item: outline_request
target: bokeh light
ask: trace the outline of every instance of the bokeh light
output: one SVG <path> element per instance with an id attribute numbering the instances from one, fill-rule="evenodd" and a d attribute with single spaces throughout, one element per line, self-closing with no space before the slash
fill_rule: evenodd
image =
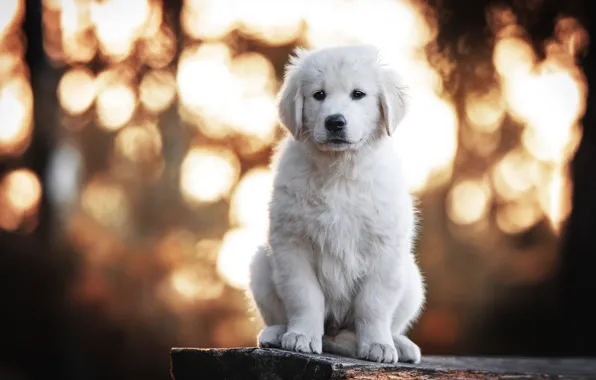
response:
<path id="1" fill-rule="evenodd" d="M 162 147 L 162 141 L 160 132 L 156 124 L 147 122 L 148 123 L 127 126 L 119 132 L 115 140 L 115 147 L 117 152 L 122 156 L 133 162 L 150 162 L 160 156 Z"/>
<path id="2" fill-rule="evenodd" d="M 540 221 L 544 214 L 537 203 L 533 202 L 523 201 L 514 201 L 504 205 L 497 211 L 496 222 L 500 230 L 508 234 L 518 234 L 528 229 Z"/>
<path id="3" fill-rule="evenodd" d="M 227 197 L 237 180 L 239 175 L 240 165 L 237 157 L 230 150 L 195 147 L 190 150 L 185 157 L 181 167 L 180 186 L 182 193 L 186 200 L 191 203 L 214 202 Z"/>
<path id="4" fill-rule="evenodd" d="M 5 2 L 2 13 L 0 15 L 0 41 L 7 35 L 10 30 L 15 28 L 18 24 L 24 13 L 24 2 L 21 0 L 10 0 Z"/>
<path id="5" fill-rule="evenodd" d="M 2 119 L 0 123 L 0 154 L 15 155 L 21 154 L 28 145 L 32 130 L 32 121 L 33 95 L 29 84 L 25 78 L 20 77 L 12 79 L 0 84 L 0 115 L 2 115 Z"/>
<path id="6" fill-rule="evenodd" d="M 473 127 L 483 132 L 489 133 L 494 132 L 500 127 L 505 116 L 505 106 L 500 93 L 497 88 L 491 88 L 488 92 L 481 94 L 470 94 L 466 99 L 465 107 L 467 119 Z"/>
<path id="7" fill-rule="evenodd" d="M 269 225 L 269 217 L 268 212 L 270 199 L 273 188 L 273 173 L 267 168 L 257 167 L 246 173 L 239 182 L 235 189 L 230 202 L 230 221 L 232 225 L 253 228 L 266 233 Z"/>
<path id="8" fill-rule="evenodd" d="M 196 39 L 211 40 L 216 40 L 224 37 L 235 28 L 237 21 L 237 14 L 235 11 L 236 0 L 190 0 L 184 2 L 181 18 L 182 25 L 186 34 Z"/>
<path id="9" fill-rule="evenodd" d="M 272 1 L 266 0 L 257 0 L 250 3 L 241 1 L 236 3 L 236 10 L 240 23 L 239 30 L 249 36 L 253 38 L 261 40 L 269 45 L 276 46 L 287 44 L 292 42 L 298 38 L 302 29 L 302 20 L 305 8 L 305 2 L 289 0 Z M 267 8 L 266 12 L 262 11 Z"/>
<path id="10" fill-rule="evenodd" d="M 25 220 L 28 217 L 36 214 L 41 199 L 42 193 L 41 183 L 35 173 L 27 169 L 17 169 L 6 174 L 0 181 L 0 228 L 8 230 L 16 230 Z"/>
<path id="11" fill-rule="evenodd" d="M 489 206 L 491 198 L 491 193 L 489 189 L 482 180 L 463 180 L 456 183 L 451 190 L 447 200 L 447 212 L 451 220 L 457 224 L 468 225 L 477 222 L 486 216 Z"/>
<path id="12" fill-rule="evenodd" d="M 140 57 L 150 68 L 160 69 L 164 68 L 170 64 L 176 55 L 177 47 L 174 33 L 168 28 L 162 27 L 155 33 L 144 39 L 140 49 Z"/>
<path id="13" fill-rule="evenodd" d="M 105 128 L 109 130 L 115 130 L 125 125 L 132 117 L 136 107 L 136 95 L 132 88 L 123 84 L 109 85 L 100 91 L 98 95 L 96 107 L 100 124 Z"/>
<path id="14" fill-rule="evenodd" d="M 165 111 L 174 102 L 176 94 L 176 88 L 175 77 L 170 71 L 162 70 L 153 70 L 146 73 L 141 80 L 139 87 L 140 98 L 141 102 L 146 109 L 154 113 L 159 113 Z"/>
<path id="15" fill-rule="evenodd" d="M 94 75 L 90 70 L 83 68 L 78 68 L 70 70 L 63 75 L 58 85 L 57 93 L 60 104 L 68 113 L 75 115 L 85 112 L 93 104 L 97 92 Z"/>
<path id="16" fill-rule="evenodd" d="M 528 152 L 521 148 L 510 151 L 497 163 L 493 172 L 493 182 L 499 196 L 506 200 L 511 200 L 518 199 L 529 191 L 530 191 L 534 184 L 535 171 L 538 170 L 537 163 Z"/>
<path id="17" fill-rule="evenodd" d="M 205 300 L 216 299 L 221 296 L 224 289 L 224 283 L 219 280 L 215 271 L 200 261 L 199 264 L 190 266 L 187 265 L 183 266 L 172 273 L 170 279 L 172 288 L 185 299 L 190 301 L 193 300 Z"/>
<path id="18" fill-rule="evenodd" d="M 227 283 L 238 289 L 246 289 L 249 281 L 249 265 L 252 258 L 260 245 L 264 243 L 265 235 L 260 233 L 250 228 L 230 229 L 224 236 L 218 258 L 217 265 L 217 270 Z"/>
<path id="19" fill-rule="evenodd" d="M 91 3 L 91 18 L 95 26 L 96 34 L 101 52 L 112 60 L 116 61 L 120 61 L 128 57 L 132 52 L 135 42 L 139 38 L 144 26 L 148 19 L 150 14 L 150 9 L 148 0 L 108 0 L 101 2 L 95 2 Z"/>
<path id="20" fill-rule="evenodd" d="M 418 101 L 411 104 L 411 114 L 407 115 L 394 134 L 394 142 L 403 159 L 408 165 L 404 167 L 408 186 L 412 192 L 417 193 L 427 188 L 443 184 L 451 177 L 453 161 L 458 147 L 458 124 L 453 106 L 439 97 L 433 92 L 417 93 Z M 433 109 L 433 112 L 428 112 L 428 109 Z"/>
<path id="21" fill-rule="evenodd" d="M 210 114 L 221 114 L 228 95 L 236 93 L 235 82 L 229 67 L 231 51 L 226 44 L 216 43 L 188 48 L 182 53 L 177 74 L 177 82 L 180 98 L 184 106 L 194 113 L 204 112 Z"/>
<path id="22" fill-rule="evenodd" d="M 129 200 L 124 188 L 110 179 L 101 177 L 96 177 L 89 181 L 83 190 L 81 200 L 83 210 L 93 218 L 96 222 L 105 227 L 116 229 L 124 229 L 128 226 L 130 214 L 130 205 Z"/>
<path id="23" fill-rule="evenodd" d="M 3 181 L 3 188 L 8 201 L 14 209 L 20 212 L 27 212 L 36 207 L 40 200 L 41 196 L 41 185 L 36 175 L 32 172 L 28 170 L 17 170 L 8 174 Z"/>

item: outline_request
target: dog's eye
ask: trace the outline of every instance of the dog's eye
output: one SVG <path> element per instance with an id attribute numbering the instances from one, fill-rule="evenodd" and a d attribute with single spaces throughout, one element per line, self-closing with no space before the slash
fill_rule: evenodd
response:
<path id="1" fill-rule="evenodd" d="M 367 95 L 363 92 L 359 90 L 353 90 L 351 95 L 352 99 L 357 100 L 361 99 Z"/>
<path id="2" fill-rule="evenodd" d="M 313 96 L 316 100 L 321 101 L 325 99 L 326 95 L 326 93 L 322 90 L 321 90 L 314 93 Z"/>

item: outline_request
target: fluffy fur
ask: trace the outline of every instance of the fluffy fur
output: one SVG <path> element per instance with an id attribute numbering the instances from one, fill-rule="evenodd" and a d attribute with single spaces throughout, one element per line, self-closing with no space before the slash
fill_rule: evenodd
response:
<path id="1" fill-rule="evenodd" d="M 379 62 L 377 49 L 369 46 L 343 46 L 310 52 L 300 51 L 290 60 L 279 97 L 279 113 L 281 121 L 291 133 L 280 145 L 273 164 L 275 175 L 273 196 L 270 205 L 270 229 L 267 243 L 258 250 L 251 265 L 250 294 L 266 327 L 259 335 L 258 344 L 263 347 L 275 347 L 307 353 L 327 352 L 384 363 L 421 361 L 420 348 L 404 335 L 423 307 L 425 294 L 423 280 L 412 251 L 416 230 L 416 216 L 413 200 L 407 190 L 399 157 L 390 136 L 404 116 L 406 108 L 400 79 L 394 71 Z M 346 122 L 339 138 L 326 127 L 326 117 L 341 114 Z M 357 99 L 354 90 L 365 95 Z"/>

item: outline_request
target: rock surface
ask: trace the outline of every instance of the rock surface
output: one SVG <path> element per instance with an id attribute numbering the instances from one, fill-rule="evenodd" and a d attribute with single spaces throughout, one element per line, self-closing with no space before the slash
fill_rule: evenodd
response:
<path id="1" fill-rule="evenodd" d="M 391 380 L 398 379 L 562 379 L 596 379 L 596 359 L 559 358 L 555 359 L 468 357 L 447 357 L 425 356 L 421 364 L 413 365 L 406 364 L 386 365 L 328 355 L 309 355 L 274 349 L 244 348 L 234 349 L 214 349 L 172 348 L 171 353 L 171 372 L 173 380 L 285 380 L 314 379 L 318 380 L 345 379 L 356 379 L 360 380 L 375 379 Z"/>

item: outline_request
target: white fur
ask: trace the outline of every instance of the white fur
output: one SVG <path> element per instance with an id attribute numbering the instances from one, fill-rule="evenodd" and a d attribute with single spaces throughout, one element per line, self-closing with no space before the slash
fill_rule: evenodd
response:
<path id="1" fill-rule="evenodd" d="M 379 63 L 377 49 L 361 45 L 331 48 L 310 52 L 300 51 L 288 66 L 279 99 L 280 119 L 292 134 L 282 142 L 274 160 L 274 189 L 270 207 L 270 228 L 268 242 L 258 250 L 251 265 L 250 294 L 267 327 L 258 336 L 258 345 L 311 353 L 329 352 L 384 363 L 419 362 L 421 356 L 419 348 L 404 335 L 423 307 L 425 294 L 423 280 L 412 251 L 416 230 L 416 216 L 413 200 L 407 190 L 399 159 L 390 136 L 404 116 L 405 106 L 401 85 L 396 73 Z M 325 117 L 337 113 L 344 114 L 346 121 L 346 144 L 326 143 Z M 355 88 L 367 94 L 363 99 L 355 100 L 349 96 Z M 323 101 L 313 99 L 313 93 L 322 89 L 328 94 Z"/>

